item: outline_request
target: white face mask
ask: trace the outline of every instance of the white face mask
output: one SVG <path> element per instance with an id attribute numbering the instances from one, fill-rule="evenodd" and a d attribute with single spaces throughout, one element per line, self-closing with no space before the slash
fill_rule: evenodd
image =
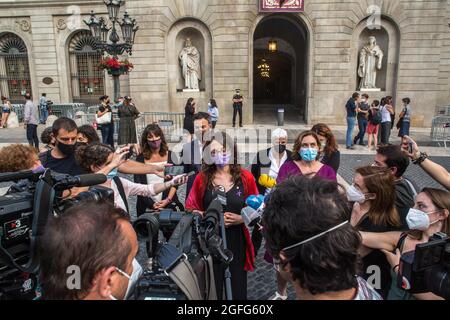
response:
<path id="1" fill-rule="evenodd" d="M 127 290 L 124 297 L 124 301 L 128 299 L 132 289 L 134 289 L 135 286 L 143 271 L 141 266 L 135 258 L 132 263 L 133 269 L 131 276 L 119 268 L 116 267 L 117 272 L 129 279 Z M 118 300 L 112 295 L 110 295 L 110 299 L 113 300 Z"/>
<path id="2" fill-rule="evenodd" d="M 439 211 L 435 211 L 427 213 L 417 209 L 411 208 L 408 213 L 406 220 L 409 228 L 412 230 L 426 231 L 430 226 L 438 222 L 440 220 L 438 220 L 434 222 L 430 222 L 429 214 L 436 212 L 440 212 Z"/>
<path id="3" fill-rule="evenodd" d="M 362 204 L 362 203 L 366 202 L 366 198 L 364 194 L 358 189 L 353 185 L 352 185 L 348 188 L 347 193 L 347 197 L 349 202 L 354 202 Z"/>

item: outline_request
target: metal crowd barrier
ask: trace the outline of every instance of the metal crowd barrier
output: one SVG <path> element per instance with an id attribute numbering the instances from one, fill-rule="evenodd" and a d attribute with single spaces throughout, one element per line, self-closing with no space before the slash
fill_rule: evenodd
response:
<path id="1" fill-rule="evenodd" d="M 146 126 L 153 123 L 158 124 L 162 130 L 165 136 L 167 142 L 179 142 L 182 138 L 184 115 L 184 113 L 178 113 L 156 112 L 145 112 L 141 113 L 140 117 L 135 120 L 137 138 L 139 142 L 143 132 Z"/>
<path id="2" fill-rule="evenodd" d="M 444 147 L 447 148 L 447 143 L 450 142 L 450 115 L 448 116 L 438 116 L 433 118 L 431 132 L 431 137 L 432 141 L 440 143 L 443 143 Z"/>
<path id="3" fill-rule="evenodd" d="M 22 104 L 13 104 L 12 107 L 12 111 L 16 113 L 18 118 L 19 123 L 23 122 L 24 116 L 24 105 Z"/>
<path id="4" fill-rule="evenodd" d="M 75 118 L 75 114 L 79 111 L 81 111 L 87 113 L 88 109 L 86 105 L 83 103 L 72 103 L 70 104 L 54 104 L 50 106 L 50 114 L 58 117 L 65 117 L 73 119 Z"/>
<path id="5" fill-rule="evenodd" d="M 450 106 L 441 106 L 443 107 L 438 107 L 437 117 L 438 116 L 450 116 Z"/>

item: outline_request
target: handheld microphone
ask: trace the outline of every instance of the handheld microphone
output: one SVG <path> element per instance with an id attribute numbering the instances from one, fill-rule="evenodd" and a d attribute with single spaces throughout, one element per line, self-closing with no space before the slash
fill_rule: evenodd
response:
<path id="1" fill-rule="evenodd" d="M 277 183 L 275 179 L 266 174 L 262 174 L 258 180 L 258 183 L 262 186 L 266 188 L 271 188 L 275 187 Z"/>
<path id="2" fill-rule="evenodd" d="M 213 190 L 213 196 L 218 200 L 219 200 L 222 205 L 225 206 L 227 205 L 227 199 L 225 189 L 225 187 L 221 186 L 215 186 Z"/>
<path id="3" fill-rule="evenodd" d="M 87 175 L 74 176 L 66 175 L 62 175 L 55 177 L 55 190 L 60 191 L 70 189 L 74 187 L 86 187 L 98 185 L 107 182 L 107 177 L 102 174 L 85 174 Z"/>
<path id="4" fill-rule="evenodd" d="M 261 206 L 264 202 L 265 198 L 263 195 L 251 195 L 246 199 L 245 203 L 252 208 L 256 210 L 261 207 Z"/>

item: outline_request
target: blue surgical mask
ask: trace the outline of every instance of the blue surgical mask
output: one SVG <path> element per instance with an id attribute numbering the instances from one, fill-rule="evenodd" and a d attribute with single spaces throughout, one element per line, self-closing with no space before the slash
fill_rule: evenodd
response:
<path id="1" fill-rule="evenodd" d="M 114 169 L 108 173 L 107 178 L 109 180 L 113 180 L 118 174 L 118 169 L 116 168 Z"/>
<path id="2" fill-rule="evenodd" d="M 318 150 L 314 148 L 302 148 L 299 153 L 299 154 L 304 161 L 311 162 L 316 160 L 318 155 Z"/>

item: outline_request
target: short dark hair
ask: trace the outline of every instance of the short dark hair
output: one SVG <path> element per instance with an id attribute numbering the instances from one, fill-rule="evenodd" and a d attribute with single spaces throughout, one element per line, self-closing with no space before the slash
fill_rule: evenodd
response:
<path id="1" fill-rule="evenodd" d="M 194 115 L 194 121 L 199 120 L 200 120 L 204 119 L 208 121 L 208 123 L 211 123 L 211 118 L 209 114 L 205 112 L 199 112 Z"/>
<path id="2" fill-rule="evenodd" d="M 378 100 L 373 100 L 372 104 L 376 107 L 378 107 L 380 105 L 380 101 Z"/>
<path id="3" fill-rule="evenodd" d="M 360 97 L 360 94 L 358 92 L 354 92 L 356 93 L 353 93 L 352 98 L 354 99 L 358 99 L 356 98 Z"/>
<path id="4" fill-rule="evenodd" d="M 61 117 L 56 120 L 53 124 L 52 128 L 52 132 L 55 138 L 57 137 L 60 129 L 63 129 L 67 131 L 67 132 L 71 132 L 78 129 L 77 125 L 74 120 L 65 117 Z"/>
<path id="5" fill-rule="evenodd" d="M 366 93 L 365 93 L 361 95 L 367 99 L 369 99 L 369 95 Z"/>
<path id="6" fill-rule="evenodd" d="M 26 100 L 31 100 L 31 94 L 30 93 L 26 93 L 24 96 Z"/>
<path id="7" fill-rule="evenodd" d="M 101 101 L 105 100 L 109 98 L 109 96 L 105 95 L 103 96 L 102 96 L 98 99 Z"/>
<path id="8" fill-rule="evenodd" d="M 96 130 L 90 125 L 84 125 L 79 127 L 78 128 L 78 133 L 84 134 L 83 135 L 88 139 L 88 143 L 99 143 L 100 141 L 100 139 L 98 135 Z"/>
<path id="9" fill-rule="evenodd" d="M 398 178 L 402 177 L 405 172 L 409 166 L 410 162 L 409 158 L 402 152 L 401 146 L 395 145 L 382 145 L 377 149 L 377 153 L 385 157 L 386 157 L 386 163 L 389 168 L 393 168 L 393 167 L 397 168 L 396 177 Z"/>
<path id="10" fill-rule="evenodd" d="M 46 93 L 42 93 L 42 96 L 45 97 L 46 97 Z"/>
<path id="11" fill-rule="evenodd" d="M 341 186 L 334 182 L 315 177 L 311 179 L 300 176 L 291 177 L 275 187 L 267 201 L 262 223 L 264 227 L 268 250 L 275 257 L 279 257 L 281 250 L 317 235 L 338 225 L 350 219 L 351 211 Z M 314 295 L 323 293 L 347 290 L 358 286 L 356 276 L 359 272 L 360 262 L 358 251 L 361 241 L 359 233 L 348 223 L 343 226 L 318 238 L 297 247 L 283 251 L 283 254 L 286 258 L 285 265 L 289 262 L 293 279 L 299 281 L 299 285 Z"/>
<path id="12" fill-rule="evenodd" d="M 125 271 L 128 258 L 132 248 L 130 242 L 123 233 L 119 221 L 129 221 L 128 215 L 121 209 L 117 208 L 110 202 L 83 202 L 69 209 L 58 217 L 50 217 L 43 235 L 40 240 L 39 250 L 40 264 L 40 274 L 39 278 L 42 289 L 44 300 L 74 300 L 83 299 L 89 293 L 96 275 L 102 270 L 114 266 Z M 80 289 L 68 289 L 67 284 L 68 279 L 71 275 L 68 271 L 69 266 L 76 266 L 80 268 L 81 283 Z"/>
<path id="13" fill-rule="evenodd" d="M 76 148 L 75 155 L 75 159 L 79 166 L 88 172 L 92 172 L 91 166 L 95 166 L 99 167 L 104 165 L 107 161 L 110 154 L 114 153 L 114 149 L 109 145 L 98 143 L 90 143 L 92 144 L 82 145 Z"/>
<path id="14" fill-rule="evenodd" d="M 44 130 L 41 134 L 41 142 L 48 145 L 49 144 L 51 143 L 52 137 L 52 127 L 48 127 L 44 129 Z"/>
<path id="15" fill-rule="evenodd" d="M 402 101 L 407 104 L 410 104 L 411 102 L 410 98 L 406 97 L 407 98 L 403 98 Z"/>

